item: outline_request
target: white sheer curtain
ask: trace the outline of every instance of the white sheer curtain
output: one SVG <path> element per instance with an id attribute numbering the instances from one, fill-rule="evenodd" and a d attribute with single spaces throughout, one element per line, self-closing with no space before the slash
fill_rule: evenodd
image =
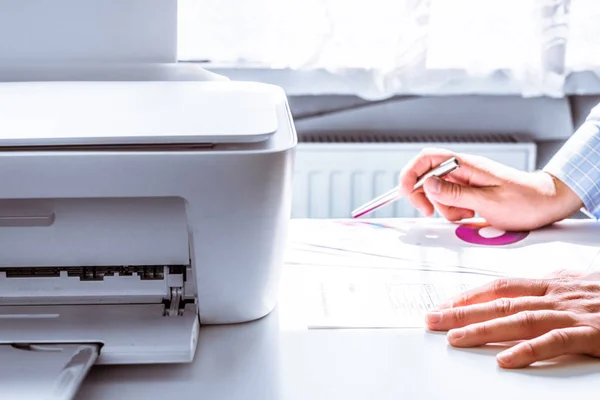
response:
<path id="1" fill-rule="evenodd" d="M 364 97 L 374 98 L 402 94 L 435 94 L 454 89 L 465 93 L 510 91 L 526 96 L 564 96 L 566 76 L 573 71 L 600 71 L 600 0 L 294 0 L 179 0 L 179 52 L 181 60 L 206 60 L 218 65 L 243 67 L 282 68 L 301 70 L 325 70 L 350 81 L 359 74 L 368 77 L 369 84 L 356 91 Z"/>

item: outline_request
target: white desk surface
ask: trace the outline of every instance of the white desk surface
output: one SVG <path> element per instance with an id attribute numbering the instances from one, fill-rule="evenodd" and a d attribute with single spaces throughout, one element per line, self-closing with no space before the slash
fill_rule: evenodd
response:
<path id="1" fill-rule="evenodd" d="M 600 373 L 600 360 L 583 357 L 564 358 L 557 361 L 519 370 L 503 370 L 497 366 L 495 356 L 501 349 L 492 346 L 474 349 L 456 349 L 448 345 L 444 334 L 427 332 L 423 329 L 364 329 L 310 330 L 290 322 L 290 315 L 298 312 L 287 297 L 271 314 L 260 320 L 242 325 L 202 327 L 194 363 L 183 365 L 112 366 L 94 366 L 79 392 L 77 399 L 244 399 L 318 400 L 391 399 L 461 399 L 482 398 L 486 400 L 529 399 L 542 397 L 546 400 L 584 397 L 599 391 Z M 296 291 L 294 273 L 284 275 L 286 293 Z M 532 246 L 544 246 L 533 240 L 541 234 L 527 239 Z"/>
<path id="2" fill-rule="evenodd" d="M 531 399 L 543 396 L 545 400 L 575 398 L 597 392 L 600 378 L 600 361 L 588 359 L 577 359 L 559 366 L 516 370 L 503 370 L 497 367 L 495 360 L 496 349 L 457 350 L 448 346 L 444 335 L 419 330 L 343 330 L 279 331 L 277 310 L 265 318 L 252 323 L 225 327 L 207 327 L 202 330 L 195 360 L 192 365 L 152 366 L 95 366 L 79 392 L 78 399 L 243 399 L 322 400 L 341 399 L 349 400 L 360 399 L 438 399 L 446 397 L 456 399 L 484 398 L 488 400 Z"/>

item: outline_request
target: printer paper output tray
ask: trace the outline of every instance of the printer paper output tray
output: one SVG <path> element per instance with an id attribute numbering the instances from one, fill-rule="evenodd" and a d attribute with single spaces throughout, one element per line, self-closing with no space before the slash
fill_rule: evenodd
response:
<path id="1" fill-rule="evenodd" d="M 199 322 L 194 304 L 188 304 L 182 314 L 174 316 L 165 315 L 165 304 L 122 304 L 114 305 L 4 306 L 0 306 L 0 398 L 69 400 L 74 397 L 93 364 L 133 364 L 191 362 L 195 353 L 199 331 Z"/>
<path id="2" fill-rule="evenodd" d="M 122 305 L 84 305 L 30 306 L 0 306 L 0 344 L 99 344 L 100 353 L 96 364 L 134 364 L 192 362 L 195 351 L 199 332 L 198 316 L 193 304 L 189 304 L 181 316 L 164 316 L 165 305 L 140 304 Z M 6 368 L 2 364 L 5 360 L 0 360 L 0 368 Z"/>
<path id="3" fill-rule="evenodd" d="M 82 345 L 74 344 L 66 345 L 0 345 L 0 399 L 27 399 L 68 400 L 73 398 L 98 356 L 98 346 L 86 344 Z"/>
<path id="4" fill-rule="evenodd" d="M 95 364 L 191 362 L 195 353 L 199 330 L 198 317 L 193 305 L 180 316 L 164 316 L 164 305 L 128 305 L 4 306 L 0 308 L 0 398 L 67 400 L 73 398 L 90 369 Z"/>

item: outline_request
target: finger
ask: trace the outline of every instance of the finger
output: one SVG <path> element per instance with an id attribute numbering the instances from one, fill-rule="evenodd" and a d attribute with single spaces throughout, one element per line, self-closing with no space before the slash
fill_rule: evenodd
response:
<path id="1" fill-rule="evenodd" d="M 435 167 L 446 161 L 452 157 L 456 157 L 459 163 L 460 167 L 452 173 L 453 177 L 469 185 L 474 184 L 478 186 L 486 185 L 494 185 L 499 183 L 499 179 L 493 172 L 494 169 L 500 169 L 501 165 L 496 165 L 489 160 L 484 159 L 480 157 L 456 154 L 451 151 L 444 149 L 435 149 L 425 149 L 418 155 L 411 160 L 407 164 L 402 170 L 400 174 L 399 184 L 401 194 L 405 195 L 411 192 L 418 179 Z M 483 164 L 491 164 L 487 166 Z"/>
<path id="2" fill-rule="evenodd" d="M 447 206 L 438 202 L 431 202 L 423 193 L 423 196 L 429 204 L 432 204 L 431 209 L 431 213 L 436 210 L 445 218 L 449 221 L 453 221 L 454 222 L 474 217 L 475 213 L 473 210 L 457 207 L 451 206 Z M 441 179 L 443 179 L 451 183 L 462 184 L 467 183 L 462 179 L 452 175 L 448 175 Z"/>
<path id="3" fill-rule="evenodd" d="M 424 190 L 427 197 L 430 201 L 448 206 L 474 210 L 479 210 L 485 208 L 489 202 L 490 194 L 490 190 L 494 187 L 486 188 L 477 188 L 454 183 L 435 177 L 431 177 L 424 182 Z"/>
<path id="4" fill-rule="evenodd" d="M 581 278 L 584 280 L 599 281 L 600 279 L 600 271 L 596 271 L 594 272 L 582 273 L 582 274 Z"/>
<path id="5" fill-rule="evenodd" d="M 543 297 L 520 297 L 518 298 L 502 298 L 490 302 L 462 307 L 452 308 L 440 311 L 435 311 L 427 314 L 426 319 L 427 327 L 432 330 L 437 331 L 443 331 L 457 328 L 481 322 L 504 317 L 528 310 L 551 310 L 555 308 L 553 303 Z"/>
<path id="6" fill-rule="evenodd" d="M 447 206 L 441 203 L 433 202 L 435 209 L 445 218 L 449 221 L 454 222 L 469 218 L 473 218 L 475 214 L 473 210 L 457 207 L 451 206 Z"/>
<path id="7" fill-rule="evenodd" d="M 400 173 L 399 185 L 401 194 L 405 195 L 412 192 L 415 185 L 420 177 L 436 166 L 442 163 L 450 158 L 455 156 L 454 152 L 444 149 L 424 149 L 421 153 L 409 161 Z"/>
<path id="8" fill-rule="evenodd" d="M 555 329 L 565 328 L 573 326 L 576 322 L 571 313 L 559 311 L 544 310 L 542 311 L 525 311 L 509 316 L 479 323 L 448 331 L 448 340 L 451 345 L 458 347 L 472 347 L 492 343 L 532 339 Z"/>
<path id="9" fill-rule="evenodd" d="M 450 174 L 440 178 L 451 183 L 459 184 L 462 185 L 466 185 L 470 186 L 469 182 L 467 181 L 465 181 L 464 177 L 459 176 L 451 174 Z"/>
<path id="10" fill-rule="evenodd" d="M 571 327 L 567 328 L 552 330 L 536 338 L 520 343 L 513 347 L 498 354 L 497 359 L 498 364 L 504 368 L 522 368 L 530 365 L 536 362 L 550 359 L 565 355 L 570 355 L 583 354 L 595 356 L 599 356 L 598 345 L 600 342 L 600 336 L 598 331 L 590 327 Z"/>
<path id="11" fill-rule="evenodd" d="M 512 298 L 524 296 L 542 296 L 546 294 L 549 286 L 549 281 L 541 279 L 505 278 L 501 278 L 475 288 L 465 291 L 457 297 L 446 302 L 439 306 L 438 309 L 457 307 L 486 302 L 501 298 Z"/>
<path id="12" fill-rule="evenodd" d="M 430 201 L 428 200 L 423 191 L 418 191 L 413 193 L 409 196 L 409 200 L 413 206 L 419 210 L 424 216 L 431 216 L 434 211 L 434 207 Z"/>

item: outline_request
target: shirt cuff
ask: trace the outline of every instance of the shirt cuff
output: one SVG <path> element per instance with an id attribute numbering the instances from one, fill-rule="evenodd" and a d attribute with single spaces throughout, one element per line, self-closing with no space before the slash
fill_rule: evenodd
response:
<path id="1" fill-rule="evenodd" d="M 555 155 L 543 169 L 543 171 L 550 173 L 569 187 L 582 201 L 585 207 L 596 219 L 600 219 L 600 130 L 596 121 L 587 120 L 571 137 Z"/>

